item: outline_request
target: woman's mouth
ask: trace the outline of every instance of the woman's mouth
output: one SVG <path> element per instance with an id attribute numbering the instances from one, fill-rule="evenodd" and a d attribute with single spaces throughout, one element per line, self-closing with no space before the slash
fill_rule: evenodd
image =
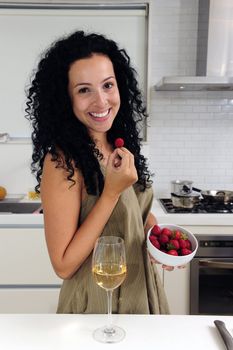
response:
<path id="1" fill-rule="evenodd" d="M 109 115 L 110 111 L 110 107 L 109 109 L 105 111 L 100 113 L 94 112 L 89 112 L 89 115 L 96 120 L 101 121 L 103 121 L 107 119 Z"/>

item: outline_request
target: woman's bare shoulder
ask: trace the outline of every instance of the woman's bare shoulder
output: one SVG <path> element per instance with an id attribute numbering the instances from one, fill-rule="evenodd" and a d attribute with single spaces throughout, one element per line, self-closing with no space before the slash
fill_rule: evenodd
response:
<path id="1" fill-rule="evenodd" d="M 73 187 L 72 185 L 77 188 L 82 188 L 83 186 L 83 178 L 80 171 L 73 165 L 74 174 L 68 179 L 68 177 L 70 174 L 68 170 L 64 159 L 64 155 L 60 152 L 59 157 L 58 161 L 51 153 L 47 153 L 44 160 L 42 175 L 42 187 L 44 182 L 46 182 L 48 186 L 53 185 L 51 186 L 58 185 L 62 185 L 66 187 Z"/>

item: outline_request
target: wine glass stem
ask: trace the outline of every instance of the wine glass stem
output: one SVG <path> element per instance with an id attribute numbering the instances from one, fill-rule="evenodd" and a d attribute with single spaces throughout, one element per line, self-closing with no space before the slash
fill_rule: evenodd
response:
<path id="1" fill-rule="evenodd" d="M 107 331 L 110 332 L 111 332 L 113 328 L 112 327 L 112 296 L 113 290 L 107 290 L 107 294 L 108 306 L 108 320 Z"/>

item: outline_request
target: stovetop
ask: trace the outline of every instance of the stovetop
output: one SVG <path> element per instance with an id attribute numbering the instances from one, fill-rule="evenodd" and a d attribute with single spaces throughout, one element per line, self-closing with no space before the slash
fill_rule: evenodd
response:
<path id="1" fill-rule="evenodd" d="M 183 214 L 188 213 L 186 214 L 192 213 L 199 214 L 197 213 L 204 214 L 216 213 L 221 214 L 232 214 L 233 212 L 233 203 L 223 204 L 215 203 L 211 203 L 205 200 L 202 200 L 191 209 L 187 208 L 182 208 L 174 207 L 170 198 L 165 198 L 167 199 L 159 199 L 160 202 L 166 213 L 175 213 L 173 214 L 181 213 Z"/>

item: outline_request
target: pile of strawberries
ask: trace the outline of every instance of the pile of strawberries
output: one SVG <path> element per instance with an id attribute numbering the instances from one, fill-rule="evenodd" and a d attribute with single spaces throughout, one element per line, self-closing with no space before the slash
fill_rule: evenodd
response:
<path id="1" fill-rule="evenodd" d="M 168 228 L 163 228 L 161 229 L 158 225 L 154 225 L 151 231 L 150 238 L 149 236 L 150 241 L 154 246 L 155 247 L 163 252 L 174 256 L 178 256 L 187 255 L 191 253 L 192 253 L 192 246 L 190 241 L 188 238 L 187 234 L 184 233 L 177 229 L 176 230 L 172 230 Z"/>

